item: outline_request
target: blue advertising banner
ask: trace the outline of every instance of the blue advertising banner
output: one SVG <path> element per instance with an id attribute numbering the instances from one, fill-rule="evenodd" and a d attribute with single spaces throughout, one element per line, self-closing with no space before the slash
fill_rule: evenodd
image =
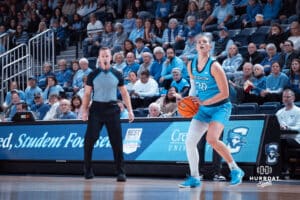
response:
<path id="1" fill-rule="evenodd" d="M 53 122 L 45 124 L 33 123 L 35 124 L 1 124 L 0 129 L 0 160 L 77 160 L 83 160 L 83 144 L 86 124 L 82 123 L 70 123 L 66 122 L 57 124 Z M 165 120 L 159 121 L 145 121 L 137 121 L 133 123 L 122 123 L 124 156 L 125 160 L 130 161 L 144 161 L 187 162 L 185 147 L 185 141 L 190 121 L 186 120 L 170 121 Z M 258 120 L 231 120 L 225 128 L 223 139 L 226 144 L 230 149 L 237 162 L 256 162 L 263 130 L 264 122 L 263 118 Z M 100 139 L 96 142 L 93 154 L 93 160 L 111 161 L 113 159 L 111 146 L 108 138 L 106 129 L 104 127 L 100 134 Z M 208 144 L 206 147 L 206 161 L 211 161 L 212 149 Z"/>

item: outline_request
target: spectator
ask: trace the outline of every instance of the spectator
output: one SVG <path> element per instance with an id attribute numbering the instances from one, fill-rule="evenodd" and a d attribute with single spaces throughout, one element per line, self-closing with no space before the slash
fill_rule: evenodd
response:
<path id="1" fill-rule="evenodd" d="M 229 80 L 229 89 L 231 101 L 235 103 L 242 103 L 245 99 L 245 93 L 244 89 L 245 83 L 247 83 L 249 81 L 253 82 L 253 65 L 250 63 L 245 63 L 243 66 L 243 71 L 242 76 L 237 76 L 232 80 L 234 81 Z"/>
<path id="2" fill-rule="evenodd" d="M 41 89 L 45 89 L 46 85 L 46 80 L 48 76 L 55 76 L 55 75 L 52 71 L 52 65 L 50 63 L 46 62 L 45 62 L 43 66 L 43 72 L 38 78 L 38 85 Z"/>
<path id="3" fill-rule="evenodd" d="M 23 102 L 25 101 L 21 101 L 19 94 L 17 91 L 12 91 L 11 94 L 10 104 L 4 109 L 5 111 L 5 115 L 6 121 L 10 121 L 17 111 L 17 107 L 16 105 L 22 102 Z"/>
<path id="4" fill-rule="evenodd" d="M 141 0 L 133 0 L 133 2 L 131 6 L 132 9 L 135 14 L 138 18 L 147 19 L 145 18 L 149 18 L 153 17 L 150 15 L 149 17 L 149 13 L 146 12 L 146 7 L 145 9 L 144 2 Z"/>
<path id="5" fill-rule="evenodd" d="M 132 30 L 133 30 L 135 26 L 136 20 L 134 17 L 134 11 L 131 9 L 127 9 L 125 13 L 125 16 L 123 20 L 122 24 L 124 28 L 124 31 L 129 35 Z"/>
<path id="6" fill-rule="evenodd" d="M 227 54 L 229 51 L 229 47 L 234 44 L 233 40 L 231 38 L 230 40 L 229 33 L 227 27 L 222 27 L 219 31 L 219 39 L 215 41 L 213 56 L 221 63 L 226 58 Z"/>
<path id="7" fill-rule="evenodd" d="M 182 20 L 185 15 L 185 14 L 187 10 L 188 5 L 188 1 L 186 0 L 171 0 L 171 7 L 169 15 L 168 14 L 168 19 L 175 18 L 181 20 Z"/>
<path id="8" fill-rule="evenodd" d="M 175 56 L 175 52 L 174 48 L 170 47 L 166 49 L 167 54 L 167 58 L 166 60 L 163 64 L 161 75 L 159 82 L 165 89 L 168 89 L 172 81 L 172 71 L 175 67 L 180 69 L 182 74 L 183 79 L 188 77 L 187 72 L 186 66 L 185 64 L 179 57 Z"/>
<path id="9" fill-rule="evenodd" d="M 158 98 L 159 94 L 158 84 L 154 79 L 150 77 L 150 72 L 148 71 L 143 71 L 142 73 L 141 71 L 141 76 L 139 80 L 135 83 L 132 89 L 134 90 L 130 93 L 130 94 L 132 105 L 132 106 L 134 109 L 140 107 L 148 107 L 150 103 L 154 101 Z"/>
<path id="10" fill-rule="evenodd" d="M 177 19 L 173 18 L 172 17 L 169 21 L 168 26 L 169 27 L 165 29 L 163 35 L 163 40 L 162 38 L 163 46 L 161 46 L 165 49 L 170 46 L 174 46 L 175 42 L 175 38 L 178 36 L 180 28 L 178 24 L 178 23 Z"/>
<path id="11" fill-rule="evenodd" d="M 267 76 L 266 83 L 266 89 L 261 92 L 261 96 L 264 97 L 265 101 L 280 101 L 283 89 L 288 85 L 288 79 L 287 75 L 281 72 L 281 67 L 279 63 L 277 62 L 273 62 L 271 68 L 271 74 Z"/>
<path id="12" fill-rule="evenodd" d="M 79 96 L 80 96 L 81 99 L 83 99 L 84 94 L 85 90 L 85 86 L 87 82 L 87 76 L 83 76 L 82 78 L 83 86 L 76 94 Z"/>
<path id="13" fill-rule="evenodd" d="M 293 59 L 298 57 L 299 56 L 297 52 L 294 50 L 294 46 L 292 41 L 288 40 L 286 40 L 283 45 L 283 49 L 282 53 L 281 53 L 279 58 L 279 62 L 282 67 L 282 71 L 285 73 L 289 74 L 289 73 L 291 69 L 291 64 Z"/>
<path id="14" fill-rule="evenodd" d="M 177 115 L 177 100 L 181 99 L 182 97 L 177 93 L 177 89 L 176 88 L 171 86 L 168 90 L 167 94 L 162 96 L 155 101 L 155 103 L 156 103 L 160 106 L 160 110 L 163 115 L 167 117 L 173 117 Z"/>
<path id="15" fill-rule="evenodd" d="M 62 26 L 61 25 L 59 21 L 55 20 L 52 23 L 51 28 L 54 34 L 55 49 L 56 55 L 59 55 L 62 50 L 65 50 L 66 46 L 66 31 L 64 27 Z"/>
<path id="16" fill-rule="evenodd" d="M 133 29 L 130 33 L 128 39 L 132 41 L 133 42 L 135 42 L 137 38 L 142 38 L 144 36 L 144 32 L 143 21 L 141 18 L 136 18 L 135 23 L 135 28 L 133 28 Z"/>
<path id="17" fill-rule="evenodd" d="M 153 23 L 151 19 L 145 19 L 144 22 L 144 35 L 143 37 L 145 45 L 146 46 L 151 49 L 152 49 L 152 41 L 151 34 L 153 33 L 153 29 L 152 24 Z"/>
<path id="18" fill-rule="evenodd" d="M 293 91 L 289 89 L 287 89 L 283 91 L 282 96 L 282 101 L 284 105 L 285 106 L 276 112 L 276 116 L 280 126 L 280 129 L 284 131 L 286 130 L 290 130 L 295 131 L 299 133 L 300 131 L 300 108 L 295 105 L 294 103 L 295 99 L 295 95 Z M 289 177 L 290 171 L 289 156 L 288 151 L 287 153 L 288 145 L 289 144 L 287 140 L 282 140 L 281 143 L 281 153 L 282 157 L 281 162 L 283 164 L 282 169 L 282 175 L 287 176 L 288 179 Z"/>
<path id="19" fill-rule="evenodd" d="M 148 107 L 149 113 L 147 116 L 147 118 L 161 118 L 165 117 L 162 113 L 160 109 L 159 103 L 158 105 L 156 102 L 152 102 Z"/>
<path id="20" fill-rule="evenodd" d="M 124 42 L 127 38 L 127 34 L 124 29 L 123 25 L 121 23 L 117 22 L 114 27 L 115 32 L 114 33 L 112 40 L 112 45 L 111 50 L 113 54 L 116 52 L 118 52 L 122 50 L 122 46 Z"/>
<path id="21" fill-rule="evenodd" d="M 30 109 L 28 109 L 28 105 L 24 102 L 19 102 L 21 103 L 17 103 L 16 106 L 16 113 L 14 114 L 22 112 L 26 112 Z M 12 120 L 14 117 L 13 115 Z"/>
<path id="22" fill-rule="evenodd" d="M 199 20 L 198 20 L 200 24 L 204 23 L 205 20 L 212 14 L 213 10 L 213 5 L 211 1 L 209 0 L 205 0 L 204 3 L 204 5 L 203 9 L 200 10 L 199 16 Z"/>
<path id="23" fill-rule="evenodd" d="M 134 55 L 135 53 L 136 62 L 138 63 L 142 63 L 143 60 L 142 55 L 145 52 L 151 52 L 151 51 L 146 45 L 145 47 L 145 42 L 143 38 L 137 38 L 135 41 L 136 47 L 133 51 Z"/>
<path id="24" fill-rule="evenodd" d="M 57 71 L 55 75 L 59 85 L 66 89 L 70 87 L 72 84 L 72 72 L 71 70 L 67 68 L 67 61 L 64 59 L 60 59 L 58 62 L 59 71 L 58 72 Z"/>
<path id="25" fill-rule="evenodd" d="M 18 25 L 22 25 L 23 29 L 26 30 L 28 29 L 29 18 L 25 17 L 24 16 L 23 12 L 18 11 L 20 12 L 17 13 L 17 17 Z"/>
<path id="26" fill-rule="evenodd" d="M 32 76 L 31 75 L 28 79 L 27 88 L 25 90 L 25 96 L 27 105 L 30 106 L 33 104 L 34 104 L 34 94 L 41 93 L 42 93 L 42 89 L 37 86 L 37 81 L 36 77 Z"/>
<path id="27" fill-rule="evenodd" d="M 72 76 L 71 80 L 72 82 L 72 86 L 70 87 L 73 87 L 73 83 L 74 81 L 75 75 L 80 68 L 79 63 L 79 61 L 77 60 L 72 60 L 71 62 Z"/>
<path id="28" fill-rule="evenodd" d="M 34 94 L 34 102 L 31 106 L 30 109 L 33 113 L 35 117 L 36 120 L 43 120 L 46 114 L 50 109 L 51 106 L 48 104 L 44 103 L 43 97 L 42 96 L 40 92 Z"/>
<path id="29" fill-rule="evenodd" d="M 273 62 L 278 61 L 279 61 L 279 53 L 277 53 L 277 49 L 275 45 L 273 43 L 269 43 L 266 47 L 266 53 L 267 53 L 266 55 L 260 64 L 263 66 L 264 66 L 264 70 L 266 75 L 268 75 L 269 74 L 271 70 L 271 66 Z"/>
<path id="30" fill-rule="evenodd" d="M 23 30 L 23 26 L 21 25 L 17 25 L 16 32 L 15 31 L 14 35 L 12 39 L 14 47 L 15 46 L 17 46 L 21 44 L 25 44 L 27 45 L 29 38 L 29 36 L 27 32 Z"/>
<path id="31" fill-rule="evenodd" d="M 47 30 L 48 28 L 47 29 L 47 24 L 45 22 L 41 21 L 39 24 L 37 32 L 35 32 L 35 35 L 37 35 Z"/>
<path id="32" fill-rule="evenodd" d="M 195 17 L 195 16 L 191 16 L 193 15 L 187 17 L 187 26 L 184 27 L 179 33 L 175 39 L 176 42 L 174 47 L 176 48 L 174 49 L 184 49 L 185 45 L 186 40 L 187 42 L 189 32 L 195 32 L 193 33 L 197 34 L 201 32 L 201 27 L 199 23 L 197 21 Z"/>
<path id="33" fill-rule="evenodd" d="M 135 62 L 135 57 L 134 53 L 130 52 L 128 52 L 126 56 L 126 66 L 123 70 L 123 77 L 126 85 L 128 83 L 129 79 L 128 77 L 129 73 L 129 72 L 133 71 L 137 73 L 137 72 L 139 68 L 139 64 Z"/>
<path id="34" fill-rule="evenodd" d="M 95 0 L 88 0 L 85 6 L 85 10 L 86 14 L 83 16 L 88 15 L 94 12 L 95 10 L 96 12 L 97 6 L 97 2 L 96 4 Z"/>
<path id="35" fill-rule="evenodd" d="M 260 95 L 262 91 L 266 89 L 266 77 L 264 74 L 264 70 L 263 66 L 259 64 L 255 64 L 253 68 L 253 73 L 254 75 L 252 80 L 247 80 L 244 85 L 244 95 L 243 103 L 254 102 L 259 104 L 263 104 L 264 100 L 262 96 Z"/>
<path id="36" fill-rule="evenodd" d="M 90 21 L 87 26 L 87 38 L 84 39 L 83 44 L 83 51 L 84 57 L 89 57 L 89 46 L 93 44 L 93 43 L 99 39 L 100 35 L 103 30 L 103 25 L 101 21 L 97 20 L 96 16 L 93 12 L 91 15 L 90 13 Z"/>
<path id="37" fill-rule="evenodd" d="M 85 4 L 85 0 L 77 0 L 76 3 L 77 3 L 76 8 L 76 14 L 77 14 L 81 17 L 83 17 L 87 15 L 88 13 L 87 5 Z"/>
<path id="38" fill-rule="evenodd" d="M 271 28 L 269 32 L 266 37 L 265 42 L 266 43 L 259 44 L 260 49 L 262 49 L 266 48 L 266 44 L 272 43 L 275 44 L 276 47 L 279 53 L 281 50 L 281 45 L 283 44 L 284 40 L 284 32 L 280 24 L 275 23 L 271 25 Z"/>
<path id="39" fill-rule="evenodd" d="M 187 96 L 189 92 L 190 85 L 188 81 L 182 77 L 181 70 L 178 68 L 174 68 L 172 69 L 172 73 L 173 81 L 171 83 L 170 87 L 175 87 L 177 92 L 183 97 Z"/>
<path id="40" fill-rule="evenodd" d="M 142 64 L 140 66 L 138 71 L 137 72 L 137 76 L 140 77 L 141 73 L 141 72 L 145 71 L 149 71 L 149 72 L 151 71 L 151 67 L 153 63 L 153 55 L 149 52 L 143 52 L 142 55 Z"/>
<path id="41" fill-rule="evenodd" d="M 254 26 L 256 25 L 256 18 L 257 14 L 262 14 L 262 7 L 258 0 L 248 0 L 248 3 L 246 7 L 246 13 L 243 17 L 242 15 L 242 28 L 244 28 Z"/>
<path id="42" fill-rule="evenodd" d="M 153 49 L 154 48 L 158 46 L 162 46 L 163 42 L 163 35 L 165 28 L 165 24 L 162 18 L 157 18 L 156 17 L 155 22 L 152 33 L 150 33 L 150 36 L 152 44 L 151 44 Z"/>
<path id="43" fill-rule="evenodd" d="M 121 52 L 117 52 L 113 54 L 113 63 L 115 63 L 111 66 L 114 68 L 123 73 L 123 70 L 126 66 L 126 64 L 123 53 Z"/>
<path id="44" fill-rule="evenodd" d="M 74 93 L 78 92 L 83 86 L 83 78 L 84 76 L 88 76 L 88 74 L 92 72 L 92 69 L 89 68 L 89 61 L 85 58 L 81 58 L 79 61 L 80 70 L 78 70 L 75 74 L 73 78 L 73 82 L 72 84 Z"/>
<path id="45" fill-rule="evenodd" d="M 17 27 L 17 23 L 15 18 L 11 18 L 9 21 L 7 32 L 11 35 L 9 36 L 13 36 L 16 31 Z"/>
<path id="46" fill-rule="evenodd" d="M 288 40 L 292 41 L 294 45 L 294 50 L 297 50 L 295 51 L 300 52 L 300 39 L 299 41 L 300 33 L 300 23 L 297 21 L 295 21 L 290 24 L 290 32 L 288 34 Z M 299 4 L 300 6 L 300 3 Z"/>
<path id="47" fill-rule="evenodd" d="M 77 118 L 76 114 L 71 111 L 71 104 L 69 100 L 67 99 L 61 99 L 59 103 L 59 108 L 60 112 L 58 116 L 57 114 L 57 119 L 62 119 L 66 120 L 75 119 Z"/>
<path id="48" fill-rule="evenodd" d="M 104 31 L 102 32 L 101 37 L 97 38 L 99 39 L 95 41 L 94 42 L 91 48 L 90 56 L 93 57 L 97 57 L 98 55 L 99 50 L 101 47 L 105 47 L 112 48 L 113 41 L 113 37 L 115 32 L 114 31 L 112 22 L 108 21 L 106 21 L 104 27 Z"/>
<path id="49" fill-rule="evenodd" d="M 129 82 L 125 85 L 127 90 L 130 95 L 131 91 L 132 93 L 134 89 L 133 88 L 138 79 L 137 77 L 137 73 L 135 71 L 131 71 L 128 76 Z"/>
<path id="50" fill-rule="evenodd" d="M 235 12 L 233 6 L 226 0 L 220 0 L 220 5 L 214 8 L 213 13 L 206 19 L 202 25 L 202 31 L 212 31 L 225 26 L 227 27 L 231 27 L 231 26 L 234 21 Z M 217 19 L 217 23 L 211 24 L 215 19 Z"/>
<path id="51" fill-rule="evenodd" d="M 68 31 L 70 34 L 70 41 L 69 45 L 71 46 L 73 45 L 77 45 L 77 42 L 82 41 L 83 32 L 84 24 L 80 15 L 76 13 L 73 16 L 70 26 L 67 28 L 69 29 Z"/>
<path id="52" fill-rule="evenodd" d="M 59 85 L 55 76 L 48 76 L 46 81 L 46 85 L 47 85 L 42 95 L 43 95 L 43 99 L 47 102 L 48 102 L 48 99 L 51 94 L 55 94 L 60 96 L 60 94 L 64 92 L 64 89 Z"/>
<path id="53" fill-rule="evenodd" d="M 194 31 L 190 31 L 187 36 L 187 40 L 185 44 L 185 46 L 180 56 L 179 57 L 187 64 L 189 60 L 191 60 L 197 53 L 195 39 L 196 33 Z"/>
<path id="54" fill-rule="evenodd" d="M 279 16 L 280 23 L 285 24 L 289 24 L 293 22 L 293 21 L 297 21 L 299 18 L 296 12 L 297 2 L 295 6 L 295 1 L 293 0 L 283 0 L 282 7 L 280 11 Z M 299 5 L 299 2 L 298 3 Z"/>
<path id="55" fill-rule="evenodd" d="M 48 103 L 50 105 L 50 109 L 49 110 L 46 114 L 43 120 L 52 120 L 56 119 L 56 118 L 60 111 L 59 110 L 59 102 L 60 98 L 57 94 L 53 94 L 49 96 Z"/>
<path id="56" fill-rule="evenodd" d="M 26 96 L 24 92 L 20 88 L 19 90 L 19 86 L 17 82 L 18 81 L 14 81 L 10 82 L 9 86 L 9 90 L 6 94 L 5 99 L 3 105 L 2 105 L 4 109 L 11 104 L 11 98 L 12 92 L 17 92 L 19 94 L 20 100 L 24 101 L 26 100 Z"/>
<path id="57" fill-rule="evenodd" d="M 261 63 L 264 58 L 263 54 L 261 52 L 257 51 L 257 49 L 256 44 L 255 44 L 251 42 L 252 43 L 249 43 L 247 48 L 247 52 L 243 58 L 244 62 L 249 62 L 253 64 L 254 65 L 260 63 Z"/>
<path id="58" fill-rule="evenodd" d="M 50 24 L 53 24 L 54 21 L 58 21 L 59 22 L 61 17 L 63 16 L 61 9 L 57 7 L 58 8 L 55 8 L 52 16 L 50 20 Z"/>
<path id="59" fill-rule="evenodd" d="M 153 78 L 154 78 L 158 83 L 161 76 L 162 67 L 165 60 L 166 60 L 165 56 L 165 52 L 163 48 L 159 46 L 157 47 L 155 47 L 153 51 L 154 56 L 154 60 L 152 66 L 150 68 L 150 73 Z"/>
<path id="60" fill-rule="evenodd" d="M 155 18 L 159 17 L 165 20 L 166 22 L 168 18 L 171 11 L 171 4 L 169 0 L 161 0 L 156 4 L 155 17 Z"/>
<path id="61" fill-rule="evenodd" d="M 71 99 L 71 111 L 75 114 L 77 119 L 81 119 L 82 109 L 81 111 L 82 102 L 82 98 L 78 95 L 74 95 Z"/>
<path id="62" fill-rule="evenodd" d="M 295 99 L 296 101 L 300 101 L 300 59 L 296 58 L 295 57 L 292 61 L 291 66 L 291 72 L 289 78 L 289 84 L 291 88 L 295 94 Z"/>
<path id="63" fill-rule="evenodd" d="M 74 2 L 72 1 L 74 0 L 66 0 L 62 8 L 62 14 L 67 17 L 67 18 L 71 20 L 73 15 L 75 14 L 76 10 L 76 6 Z"/>
<path id="64" fill-rule="evenodd" d="M 53 11 L 51 9 L 48 5 L 48 1 L 46 0 L 41 0 L 41 5 L 38 12 L 42 17 L 43 18 L 45 18 L 46 22 L 46 23 L 50 23 L 50 21 L 52 14 Z"/>
<path id="65" fill-rule="evenodd" d="M 263 7 L 262 16 L 263 14 L 263 20 L 262 22 L 258 22 L 257 25 L 270 25 L 272 21 L 277 19 L 278 18 L 282 3 L 281 0 L 267 0 L 267 2 Z"/>
<path id="66" fill-rule="evenodd" d="M 36 12 L 31 12 L 30 19 L 28 25 L 28 33 L 31 35 L 35 34 L 38 31 L 40 22 L 41 21 L 39 17 Z"/>
<path id="67" fill-rule="evenodd" d="M 227 58 L 223 61 L 222 66 L 227 76 L 233 75 L 236 74 L 236 73 L 243 62 L 243 58 L 242 57 L 239 53 L 237 45 L 234 44 L 229 47 L 229 50 L 227 54 Z"/>
<path id="68" fill-rule="evenodd" d="M 190 0 L 188 4 L 188 9 L 185 15 L 184 20 L 183 22 L 186 23 L 188 23 L 188 17 L 190 16 L 194 16 L 194 19 L 197 21 L 199 21 L 200 17 L 199 7 L 198 3 L 194 0 Z"/>
<path id="69" fill-rule="evenodd" d="M 129 52 L 132 52 L 133 53 L 135 46 L 133 42 L 134 41 L 132 41 L 128 39 L 126 39 L 123 44 L 123 48 L 124 56 L 126 57 Z"/>

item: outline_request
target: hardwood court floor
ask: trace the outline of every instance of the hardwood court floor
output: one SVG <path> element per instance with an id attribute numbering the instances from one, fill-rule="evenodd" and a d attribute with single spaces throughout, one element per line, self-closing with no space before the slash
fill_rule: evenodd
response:
<path id="1" fill-rule="evenodd" d="M 129 177 L 126 183 L 119 183 L 115 181 L 115 177 L 97 177 L 91 180 L 85 180 L 79 176 L 38 176 L 34 175 L 22 176 L 1 175 L 0 178 L 0 200 L 48 200 L 52 199 L 59 200 L 133 200 L 202 200 L 261 200 L 265 199 L 276 200 L 293 200 L 300 199 L 300 182 L 276 182 L 271 185 L 264 187 L 258 187 L 256 182 L 245 182 L 239 186 L 233 187 L 229 187 L 227 182 L 219 182 L 203 181 L 201 188 L 183 189 L 179 189 L 177 186 L 183 179 L 151 178 Z"/>

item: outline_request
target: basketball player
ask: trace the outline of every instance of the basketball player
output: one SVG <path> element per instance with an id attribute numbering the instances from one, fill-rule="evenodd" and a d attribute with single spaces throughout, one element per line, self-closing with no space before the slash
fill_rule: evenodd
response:
<path id="1" fill-rule="evenodd" d="M 188 71 L 190 76 L 191 88 L 189 95 L 193 97 L 194 102 L 200 105 L 198 112 L 192 119 L 188 132 L 186 140 L 186 149 L 190 170 L 190 176 L 178 186 L 181 187 L 195 187 L 200 186 L 199 167 L 199 157 L 197 145 L 202 136 L 207 132 L 206 140 L 218 154 L 220 154 L 227 163 L 231 172 L 231 180 L 230 185 L 237 185 L 241 183 L 244 173 L 237 165 L 233 159 L 229 150 L 223 142 L 219 139 L 226 123 L 229 119 L 231 112 L 231 104 L 228 98 L 229 94 L 228 83 L 224 72 L 220 64 L 212 59 L 209 54 L 211 47 L 210 42 L 208 37 L 202 35 L 196 36 L 196 47 L 198 54 L 188 65 Z"/>
<path id="2" fill-rule="evenodd" d="M 92 153 L 95 143 L 99 137 L 99 133 L 105 124 L 107 129 L 109 138 L 113 151 L 114 159 L 116 164 L 117 176 L 117 181 L 126 182 L 126 177 L 124 169 L 122 135 L 120 119 L 120 109 L 117 103 L 117 88 L 119 90 L 123 100 L 128 110 L 128 118 L 131 123 L 134 119 L 134 115 L 132 109 L 129 95 L 125 86 L 124 85 L 124 81 L 121 73 L 111 67 L 110 63 L 112 58 L 110 48 L 102 47 L 99 52 L 99 68 L 90 73 L 88 77 L 83 100 L 83 108 L 82 117 L 83 121 L 88 121 L 84 142 L 84 175 L 86 179 L 92 179 L 94 176 L 92 168 Z M 92 99 L 92 103 L 88 111 L 91 94 L 93 92 Z"/>

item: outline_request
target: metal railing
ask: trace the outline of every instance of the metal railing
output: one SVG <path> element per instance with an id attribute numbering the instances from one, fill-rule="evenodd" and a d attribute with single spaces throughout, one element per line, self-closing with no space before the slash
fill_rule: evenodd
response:
<path id="1" fill-rule="evenodd" d="M 40 75 L 43 71 L 43 64 L 46 62 L 50 63 L 53 67 L 55 63 L 55 51 L 54 34 L 51 29 L 49 29 L 31 38 L 28 43 L 29 52 L 31 56 L 30 62 L 29 65 L 31 68 L 30 70 L 32 74 L 36 76 Z"/>
<path id="2" fill-rule="evenodd" d="M 1 74 L 2 75 L 1 86 L 0 90 L 1 90 L 0 102 L 4 102 L 4 98 L 9 89 L 9 83 L 13 81 L 17 81 L 19 84 L 21 90 L 25 90 L 26 86 L 27 78 L 28 77 L 30 72 L 28 69 L 30 57 L 30 54 L 28 54 L 28 49 L 26 44 L 21 44 L 16 47 L 0 55 L 0 62 L 2 67 Z"/>
<path id="3" fill-rule="evenodd" d="M 54 66 L 55 63 L 54 36 L 53 32 L 49 29 L 33 37 L 29 40 L 28 44 L 21 44 L 14 48 L 0 55 L 1 79 L 0 98 L 0 102 L 3 103 L 4 101 L 5 95 L 9 90 L 9 86 L 10 82 L 15 81 L 19 84 L 21 90 L 25 90 L 27 86 L 27 81 L 29 76 L 33 75 L 38 77 L 42 72 L 44 63 L 47 62 L 51 63 Z"/>
<path id="4" fill-rule="evenodd" d="M 5 53 L 8 49 L 9 51 L 10 39 L 10 35 L 9 33 L 5 33 L 1 35 L 0 36 L 0 54 Z"/>

